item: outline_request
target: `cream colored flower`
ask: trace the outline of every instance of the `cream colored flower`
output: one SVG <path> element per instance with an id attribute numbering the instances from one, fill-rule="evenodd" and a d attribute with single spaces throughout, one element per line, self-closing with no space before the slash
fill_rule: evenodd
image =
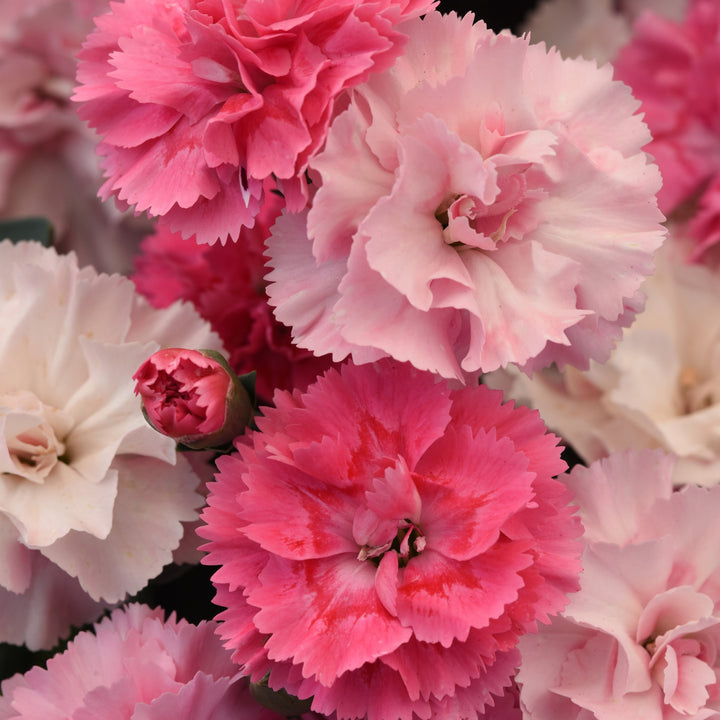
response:
<path id="1" fill-rule="evenodd" d="M 677 455 L 679 475 L 685 482 L 711 485 L 720 484 L 720 277 L 706 267 L 686 264 L 674 255 L 674 243 L 670 243 L 657 255 L 657 272 L 646 284 L 647 304 L 605 365 L 594 364 L 584 373 L 568 367 L 563 373 L 551 369 L 535 373 L 532 379 L 517 372 L 491 375 L 486 378 L 490 385 L 504 388 L 510 396 L 537 407 L 548 425 L 557 432 L 588 462 L 623 449 L 660 447 Z"/>
<path id="2" fill-rule="evenodd" d="M 62 256 L 36 243 L 0 242 L 0 552 L 5 560 L 0 569 L 0 640 L 48 647 L 70 626 L 94 618 L 87 614 L 139 590 L 169 562 L 183 535 L 183 523 L 195 520 L 202 497 L 195 491 L 199 481 L 184 459 L 176 455 L 174 441 L 155 432 L 145 423 L 134 389 L 133 373 L 149 354 L 168 344 L 219 348 L 219 339 L 189 306 L 177 304 L 165 310 L 154 310 L 135 292 L 132 282 L 120 276 L 99 275 L 91 268 L 78 269 L 74 255 Z M 55 618 L 42 633 L 36 628 L 38 609 L 54 607 Z"/>

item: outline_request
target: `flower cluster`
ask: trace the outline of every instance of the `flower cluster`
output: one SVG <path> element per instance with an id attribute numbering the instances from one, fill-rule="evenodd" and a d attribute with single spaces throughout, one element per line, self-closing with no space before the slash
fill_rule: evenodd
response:
<path id="1" fill-rule="evenodd" d="M 720 262 L 720 0 L 551 0 L 528 20 L 533 37 L 495 31 L 472 15 L 442 14 L 430 0 L 94 0 L 0 0 L 0 387 L 0 664 L 1 678 L 0 720 L 222 720 L 615 720 L 720 716 L 720 530 L 720 327 L 717 323 Z M 128 267 L 135 243 L 119 248 L 115 219 L 149 215 L 132 279 L 99 272 L 34 241 L 1 217 L 44 206 L 61 239 L 105 268 Z M 27 645 L 25 666 L 6 658 L 6 643 Z M 616 67 L 564 56 L 568 51 L 617 60 Z M 88 188 L 111 204 L 85 203 Z M 66 650 L 44 663 L 58 640 Z M 76 630 L 107 612 L 92 631 Z"/>
<path id="2" fill-rule="evenodd" d="M 344 718 L 475 717 L 503 691 L 519 659 L 515 650 L 518 638 L 563 608 L 566 593 L 576 589 L 580 526 L 568 504 L 570 496 L 553 477 L 564 468 L 556 438 L 547 434 L 537 414 L 502 403 L 501 394 L 481 387 L 452 390 L 406 365 L 383 362 L 329 371 L 303 394 L 278 392 L 256 431 L 234 454 L 221 458 L 216 483 L 212 483 L 200 535 L 209 539 L 205 563 L 222 565 L 214 577 L 223 622 L 219 631 L 250 678 L 257 681 L 269 672 L 269 683 L 304 698 L 313 696 L 312 710 Z"/>

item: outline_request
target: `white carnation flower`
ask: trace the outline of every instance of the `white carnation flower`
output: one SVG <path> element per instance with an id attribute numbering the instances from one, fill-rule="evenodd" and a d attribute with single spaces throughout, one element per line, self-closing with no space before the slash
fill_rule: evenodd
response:
<path id="1" fill-rule="evenodd" d="M 100 609 L 138 591 L 169 562 L 183 535 L 183 523 L 196 520 L 202 498 L 196 491 L 199 481 L 184 458 L 176 454 L 174 441 L 155 432 L 145 422 L 134 389 L 133 372 L 151 353 L 168 345 L 222 349 L 218 338 L 190 306 L 179 303 L 162 310 L 153 309 L 134 289 L 133 283 L 120 275 L 101 275 L 88 266 L 79 270 L 74 254 L 62 256 L 36 242 L 0 242 L 0 554 L 0 640 L 28 644 L 31 648 L 49 647 L 72 625 L 94 620 Z"/>
<path id="2" fill-rule="evenodd" d="M 716 272 L 704 266 L 688 264 L 674 252 L 675 238 L 656 255 L 657 270 L 644 287 L 647 297 L 646 307 L 605 364 L 593 363 L 585 373 L 568 367 L 562 373 L 553 368 L 534 373 L 532 379 L 516 371 L 503 371 L 485 376 L 489 386 L 505 389 L 507 395 L 537 408 L 548 426 L 563 437 L 587 463 L 626 449 L 660 448 L 677 456 L 679 475 L 684 482 L 708 486 L 720 484 L 720 313 L 720 279 Z"/>

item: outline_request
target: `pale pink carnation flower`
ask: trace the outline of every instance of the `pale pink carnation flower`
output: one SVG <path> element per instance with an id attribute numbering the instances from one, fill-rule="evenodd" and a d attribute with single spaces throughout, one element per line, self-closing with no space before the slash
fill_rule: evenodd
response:
<path id="1" fill-rule="evenodd" d="M 292 342 L 290 330 L 275 319 L 266 297 L 264 241 L 282 206 L 280 199 L 271 194 L 252 229 L 242 228 L 238 243 L 202 245 L 187 240 L 163 227 L 144 239 L 135 260 L 135 272 L 132 278 L 140 292 L 156 307 L 165 307 L 179 299 L 190 301 L 221 337 L 227 350 L 230 363 L 238 375 L 256 371 L 256 392 L 265 403 L 270 401 L 275 389 L 304 389 L 334 363 L 329 356 L 316 357 L 308 350 L 296 347 Z"/>
<path id="2" fill-rule="evenodd" d="M 587 371 L 581 372 L 569 367 L 560 372 L 553 368 L 534 373 L 532 378 L 511 369 L 492 374 L 484 379 L 491 386 L 505 389 L 506 395 L 537 408 L 548 425 L 566 440 L 586 462 L 629 448 L 662 448 L 677 455 L 679 468 L 686 481 L 706 485 L 720 484 L 720 300 L 720 280 L 718 274 L 705 266 L 686 264 L 677 251 L 675 231 L 671 230 L 671 240 L 657 256 L 657 271 L 646 283 L 647 306 L 605 364 L 592 363 Z"/>
<path id="3" fill-rule="evenodd" d="M 49 659 L 47 668 L 35 667 L 23 675 L 19 674 L 3 682 L 0 700 L 0 720 L 64 720 L 81 717 L 85 720 L 215 720 L 230 718 L 241 720 L 279 720 L 279 716 L 259 706 L 251 696 L 246 682 L 238 678 L 235 666 L 214 633 L 215 623 L 203 622 L 196 626 L 172 616 L 165 622 L 163 610 L 135 604 L 119 609 L 95 625 L 93 632 L 83 631 L 76 636 L 64 652 Z"/>
<path id="4" fill-rule="evenodd" d="M 195 521 L 203 498 L 195 491 L 199 481 L 184 458 L 175 454 L 175 441 L 154 431 L 143 418 L 132 377 L 138 366 L 159 347 L 185 345 L 221 349 L 219 339 L 189 306 L 179 304 L 161 311 L 153 309 L 135 292 L 132 282 L 120 276 L 99 275 L 90 267 L 79 269 L 74 255 L 63 256 L 32 241 L 14 245 L 7 241 L 0 242 L 0 557 L 0 640 L 37 647 L 51 647 L 71 626 L 95 619 L 100 605 L 118 601 L 138 591 L 170 561 L 183 536 L 183 523 Z M 50 605 L 52 620 L 43 617 Z"/>
<path id="5" fill-rule="evenodd" d="M 351 105 L 332 123 L 325 149 L 310 164 L 320 185 L 308 214 L 280 217 L 268 241 L 271 268 L 269 294 L 277 318 L 291 327 L 298 345 L 360 363 L 388 355 L 451 379 L 512 364 L 587 363 L 588 357 L 604 358 L 641 303 L 639 285 L 652 268 L 651 257 L 665 235 L 653 195 L 660 185 L 659 173 L 640 149 L 650 138 L 627 87 L 611 80 L 612 69 L 581 60 L 566 61 L 556 52 L 505 33 L 497 36 L 472 18 L 431 13 L 411 25 L 408 49 L 391 70 L 355 89 Z"/>
<path id="6" fill-rule="evenodd" d="M 246 674 L 257 681 L 269 671 L 269 684 L 303 698 L 313 696 L 312 710 L 342 718 L 475 718 L 492 709 L 495 696 L 502 696 L 517 663 L 516 640 L 560 610 L 576 583 L 579 524 L 567 505 L 571 498 L 553 476 L 565 468 L 556 442 L 535 412 L 502 403 L 501 394 L 480 386 L 450 391 L 445 384 L 409 365 L 387 361 L 329 371 L 304 393 L 276 392 L 275 405 L 256 421 L 260 430 L 237 442 L 238 452 L 219 459 L 217 481 L 211 484 L 200 535 L 208 538 L 206 563 L 221 566 L 212 578 L 217 589 L 216 602 L 225 607 L 219 632 Z"/>
<path id="7" fill-rule="evenodd" d="M 141 236 L 149 231 L 149 222 L 121 212 L 111 203 L 102 203 L 96 195 L 103 179 L 95 151 L 97 138 L 80 120 L 70 98 L 75 83 L 76 65 L 75 55 L 93 26 L 92 17 L 108 10 L 109 3 L 103 0 L 0 0 L 0 220 L 38 215 L 52 222 L 56 247 L 76 251 L 82 264 L 91 264 L 103 271 L 129 271 L 131 256 Z"/>
<path id="8" fill-rule="evenodd" d="M 575 494 L 586 530 L 580 591 L 574 594 L 561 616 L 534 636 L 520 638 L 522 662 L 517 678 L 521 689 L 520 698 L 526 720 L 636 720 L 670 720 L 719 718 L 720 714 L 720 654 L 720 523 L 720 486 L 709 489 L 689 486 L 672 493 L 673 480 L 685 480 L 681 473 L 673 473 L 672 455 L 646 450 L 613 455 L 586 468 L 577 465 L 565 480 Z"/>
<path id="9" fill-rule="evenodd" d="M 395 26 L 431 8 L 430 0 L 301 0 L 295 3 L 253 0 L 182 0 L 171 3 L 160 0 L 129 0 L 113 5 L 110 13 L 96 19 L 97 28 L 89 37 L 81 53 L 75 99 L 84 102 L 79 114 L 103 137 L 99 147 L 107 180 L 100 191 L 105 198 L 114 194 L 125 203 L 162 219 L 186 238 L 194 234 L 201 244 L 237 239 L 241 227 L 251 227 L 274 177 L 292 210 L 303 208 L 307 195 L 305 173 L 309 159 L 322 146 L 338 95 L 375 72 L 387 68 L 401 50 L 406 35 Z"/>
<path id="10" fill-rule="evenodd" d="M 649 12 L 641 16 L 635 26 L 633 39 L 620 53 L 615 61 L 616 76 L 631 86 L 636 97 L 642 101 L 642 110 L 654 139 L 646 148 L 655 157 L 663 177 L 663 186 L 658 196 L 661 209 L 668 214 L 702 189 L 705 184 L 720 172 L 720 33 L 720 4 L 715 0 L 691 0 L 684 22 L 676 22 Z"/>

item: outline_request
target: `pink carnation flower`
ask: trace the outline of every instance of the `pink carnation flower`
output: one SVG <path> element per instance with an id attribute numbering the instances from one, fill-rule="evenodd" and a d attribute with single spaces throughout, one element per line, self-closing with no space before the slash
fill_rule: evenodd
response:
<path id="1" fill-rule="evenodd" d="M 700 197 L 696 213 L 688 224 L 687 233 L 692 245 L 688 257 L 691 262 L 707 264 L 714 267 L 720 266 L 720 173 L 713 178 Z"/>
<path id="2" fill-rule="evenodd" d="M 0 720 L 62 720 L 81 717 L 85 720 L 210 720 L 229 717 L 245 720 L 273 720 L 279 716 L 257 705 L 251 696 L 246 683 L 237 678 L 236 667 L 214 633 L 215 624 L 204 622 L 197 626 L 171 617 L 163 622 L 163 610 L 152 610 L 146 606 L 133 604 L 124 609 L 118 609 L 94 626 L 94 632 L 84 631 L 78 634 L 63 653 L 49 659 L 47 668 L 35 667 L 24 675 L 17 675 L 3 682 L 0 700 Z"/>
<path id="3" fill-rule="evenodd" d="M 717 718 L 720 714 L 720 654 L 720 523 L 720 486 L 709 489 L 690 486 L 673 493 L 673 458 L 660 451 L 631 451 L 596 462 L 588 468 L 577 466 L 565 481 L 577 497 L 586 531 L 586 548 L 582 558 L 581 590 L 572 596 L 563 614 L 534 636 L 520 638 L 522 662 L 517 678 L 521 688 L 521 702 L 526 720 L 644 719 L 672 720 Z"/>
<path id="4" fill-rule="evenodd" d="M 641 304 L 640 285 L 652 268 L 651 257 L 664 238 L 654 194 L 660 184 L 659 174 L 640 149 L 651 139 L 627 87 L 611 80 L 612 70 L 584 60 L 564 61 L 558 53 L 507 34 L 497 36 L 469 15 L 462 19 L 432 13 L 411 25 L 408 49 L 391 70 L 355 89 L 351 106 L 332 123 L 325 149 L 310 163 L 321 183 L 308 214 L 280 217 L 268 242 L 271 268 L 269 294 L 277 318 L 292 328 L 297 344 L 320 353 L 332 352 L 336 361 L 348 355 L 361 364 L 387 355 L 453 379 L 513 363 L 543 365 L 554 362 L 586 365 L 589 357 L 604 359 Z"/>
<path id="5" fill-rule="evenodd" d="M 74 255 L 63 256 L 36 243 L 0 241 L 0 558 L 0 641 L 29 645 L 33 649 L 52 647 L 70 628 L 96 618 L 100 608 L 137 592 L 171 561 L 184 533 L 184 525 L 197 519 L 202 498 L 196 491 L 199 481 L 184 458 L 175 453 L 175 441 L 157 433 L 145 423 L 131 377 L 142 361 L 162 346 L 185 345 L 222 349 L 217 337 L 187 304 L 156 311 L 134 291 L 133 283 L 120 276 L 99 275 L 90 267 L 79 269 Z"/>
<path id="6" fill-rule="evenodd" d="M 270 672 L 269 684 L 303 698 L 313 696 L 312 710 L 342 718 L 476 718 L 504 691 L 518 660 L 514 648 L 520 635 L 533 631 L 566 603 L 566 593 L 577 587 L 579 524 L 567 504 L 570 497 L 553 476 L 564 468 L 556 438 L 548 434 L 537 413 L 502 403 L 501 394 L 481 386 L 454 390 L 406 364 L 383 363 L 330 370 L 304 393 L 276 392 L 275 406 L 257 421 L 260 430 L 238 444 L 238 453 L 220 458 L 199 535 L 208 538 L 206 563 L 222 566 L 212 577 L 222 606 L 220 634 L 253 681 Z"/>
<path id="7" fill-rule="evenodd" d="M 615 61 L 616 76 L 631 85 L 634 95 L 642 101 L 642 109 L 654 139 L 646 148 L 655 157 L 663 176 L 663 186 L 658 196 L 661 209 L 668 214 L 699 190 L 707 181 L 720 172 L 720 88 L 718 84 L 720 73 L 720 5 L 716 0 L 691 0 L 684 22 L 675 22 L 649 12 L 641 16 L 635 26 L 635 35 L 631 43 L 622 50 Z"/>
<path id="8" fill-rule="evenodd" d="M 53 226 L 55 244 L 64 251 L 75 250 L 82 264 L 90 264 L 104 272 L 127 272 L 131 266 L 131 256 L 143 234 L 149 233 L 149 223 L 117 210 L 112 204 L 102 203 L 97 196 L 102 176 L 95 150 L 97 138 L 78 117 L 76 107 L 70 102 L 77 66 L 75 56 L 93 26 L 92 18 L 108 10 L 109 0 L 0 0 L 0 219 L 36 216 L 47 218 Z"/>
<path id="9" fill-rule="evenodd" d="M 252 0 L 185 0 L 169 3 L 159 0 L 130 0 L 112 5 L 112 12 L 96 19 L 97 26 L 79 56 L 77 100 L 84 102 L 79 112 L 103 137 L 99 148 L 107 178 L 100 193 L 106 198 L 113 194 L 139 211 L 163 217 L 172 229 L 204 243 L 237 239 L 241 226 L 251 227 L 272 177 L 278 181 L 292 210 L 303 207 L 306 195 L 304 176 L 308 160 L 322 145 L 338 94 L 367 78 L 371 71 L 387 69 L 401 48 L 406 36 L 394 26 L 431 8 L 429 0 L 304 0 L 294 3 Z"/>
<path id="10" fill-rule="evenodd" d="M 257 371 L 256 388 L 259 397 L 268 402 L 276 389 L 304 389 L 332 364 L 330 356 L 316 357 L 309 351 L 292 345 L 290 330 L 275 319 L 267 302 L 265 275 L 264 241 L 280 209 L 279 198 L 266 204 L 252 229 L 242 228 L 239 242 L 226 245 L 196 245 L 163 228 L 145 239 L 135 260 L 134 283 L 155 307 L 165 307 L 180 299 L 190 301 L 221 337 L 227 350 L 230 363 L 238 375 Z"/>

